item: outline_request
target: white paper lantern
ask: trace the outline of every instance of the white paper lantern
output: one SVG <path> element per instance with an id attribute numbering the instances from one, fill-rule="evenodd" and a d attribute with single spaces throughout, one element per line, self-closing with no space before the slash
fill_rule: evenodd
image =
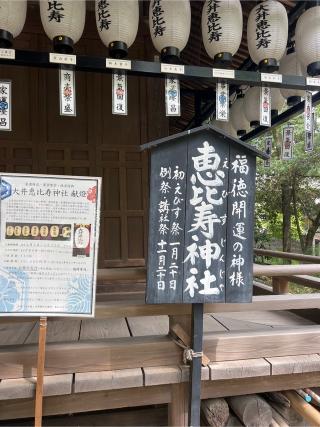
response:
<path id="1" fill-rule="evenodd" d="M 316 6 L 310 8 L 303 13 L 299 18 L 296 25 L 295 35 L 296 45 L 296 50 L 299 60 L 304 68 L 305 66 L 309 75 L 315 76 L 320 74 L 320 6 Z"/>
<path id="2" fill-rule="evenodd" d="M 78 42 L 83 32 L 85 23 L 86 7 L 85 0 L 60 0 L 57 2 L 50 0 L 40 0 L 40 11 L 42 24 L 45 32 L 50 39 L 53 40 L 55 50 L 59 51 L 72 52 L 74 44 Z"/>
<path id="3" fill-rule="evenodd" d="M 254 6 L 249 15 L 247 29 L 248 50 L 253 62 L 270 71 L 278 68 L 278 63 L 284 55 L 286 49 L 288 34 L 288 19 L 285 7 L 279 2 L 275 0 L 266 0 Z"/>
<path id="4" fill-rule="evenodd" d="M 238 136 L 241 136 L 250 131 L 250 125 L 244 114 L 244 97 L 238 97 L 237 99 L 232 106 L 231 110 L 230 108 L 230 113 L 231 123 L 233 127 L 237 133 Z"/>
<path id="5" fill-rule="evenodd" d="M 6 47 L 10 47 L 12 44 L 12 40 L 20 34 L 24 26 L 26 18 L 27 6 L 27 0 L 0 0 L 0 42 L 2 46 Z"/>
<path id="6" fill-rule="evenodd" d="M 226 0 L 222 1 L 212 0 L 206 0 L 202 10 L 202 36 L 204 45 L 207 53 L 211 58 L 215 58 L 217 62 L 231 62 L 233 56 L 237 51 L 240 45 L 242 36 L 243 24 L 242 9 L 240 0 Z"/>
<path id="7" fill-rule="evenodd" d="M 260 121 L 260 96 L 261 88 L 259 87 L 253 87 L 249 88 L 245 95 L 244 100 L 244 113 L 246 118 L 249 122 L 251 127 L 256 127 L 259 125 Z"/>
<path id="8" fill-rule="evenodd" d="M 95 10 L 97 29 L 102 42 L 110 49 L 110 55 L 116 57 L 123 57 L 127 55 L 127 50 L 134 42 L 136 38 L 139 24 L 139 5 L 138 0 L 110 0 L 106 1 L 100 0 L 95 0 Z"/>
<path id="9" fill-rule="evenodd" d="M 237 133 L 233 127 L 230 120 L 228 121 L 213 120 L 212 125 L 218 129 L 222 130 L 222 131 L 231 136 L 237 138 Z"/>
<path id="10" fill-rule="evenodd" d="M 162 54 L 162 59 L 169 57 L 179 57 L 180 52 L 184 49 L 188 41 L 191 23 L 191 10 L 189 0 L 151 0 L 149 10 L 149 24 L 152 42 L 157 51 Z"/>
<path id="11" fill-rule="evenodd" d="M 298 60 L 297 53 L 293 49 L 289 49 L 287 55 L 281 60 L 279 72 L 284 75 L 290 75 L 303 76 L 303 74 L 300 62 Z M 287 100 L 287 105 L 291 106 L 301 101 L 301 97 L 304 97 L 304 91 L 302 90 L 282 88 L 280 90 L 283 97 Z"/>
<path id="12" fill-rule="evenodd" d="M 276 88 L 271 88 L 271 114 L 272 116 L 276 115 L 281 112 L 281 111 L 284 107 L 285 103 L 286 102 L 284 97 L 282 95 L 280 89 Z"/>

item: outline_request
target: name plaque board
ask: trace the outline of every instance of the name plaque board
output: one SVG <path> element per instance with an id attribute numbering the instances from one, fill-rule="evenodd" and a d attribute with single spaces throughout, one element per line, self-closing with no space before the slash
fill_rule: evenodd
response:
<path id="1" fill-rule="evenodd" d="M 99 227 L 101 183 L 102 178 L 63 176 L 16 174 L 4 173 L 0 175 L 0 316 L 70 316 L 93 317 L 94 313 Z"/>
<path id="2" fill-rule="evenodd" d="M 250 302 L 252 298 L 253 243 L 256 155 L 266 159 L 265 154 L 242 142 L 223 134 L 216 129 L 208 125 L 145 145 L 146 148 L 152 148 L 151 159 L 148 262 L 147 279 L 147 303 L 167 303 Z"/>

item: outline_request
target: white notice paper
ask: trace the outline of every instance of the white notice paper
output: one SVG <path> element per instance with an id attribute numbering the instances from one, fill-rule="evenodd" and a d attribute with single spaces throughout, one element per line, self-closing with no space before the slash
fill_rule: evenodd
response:
<path id="1" fill-rule="evenodd" d="M 0 177 L 0 316 L 77 316 L 90 317 L 94 316 L 95 291 L 99 229 L 101 178 L 63 176 L 11 174 L 2 173 Z"/>

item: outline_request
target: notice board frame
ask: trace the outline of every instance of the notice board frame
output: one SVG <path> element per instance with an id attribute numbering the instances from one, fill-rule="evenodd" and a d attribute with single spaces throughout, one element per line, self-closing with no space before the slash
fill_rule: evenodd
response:
<path id="1" fill-rule="evenodd" d="M 99 241 L 100 219 L 101 195 L 101 189 L 102 181 L 101 177 L 61 175 L 12 173 L 0 172 L 0 187 L 1 191 L 0 202 L 0 230 L 1 228 L 1 211 L 2 201 L 11 196 L 3 196 L 3 184 L 4 178 L 25 178 L 29 180 L 61 180 L 71 183 L 71 181 L 76 182 L 85 181 L 92 182 L 91 187 L 95 189 L 95 193 L 91 196 L 95 198 L 94 203 L 95 203 L 94 226 L 93 232 L 95 233 L 90 236 L 90 246 L 92 244 L 93 251 L 92 266 L 92 273 L 90 287 L 91 292 L 90 308 L 90 312 L 65 312 L 59 311 L 55 312 L 35 311 L 16 311 L 12 312 L 0 311 L 0 317 L 39 317 L 43 318 L 52 317 L 74 317 L 93 318 L 95 314 L 96 286 L 97 277 L 98 255 Z"/>

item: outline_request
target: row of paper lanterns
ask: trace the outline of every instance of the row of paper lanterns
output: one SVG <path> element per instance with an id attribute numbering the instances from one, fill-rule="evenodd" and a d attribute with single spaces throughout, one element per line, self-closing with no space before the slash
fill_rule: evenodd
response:
<path id="1" fill-rule="evenodd" d="M 260 103 L 261 88 L 256 86 L 240 92 L 230 109 L 230 120 L 226 122 L 216 121 L 214 125 L 235 137 L 242 136 L 247 133 L 253 128 L 258 127 L 260 120 L 260 111 L 259 107 Z M 299 102 L 305 95 L 305 91 L 296 89 L 280 88 L 271 88 L 271 115 L 274 116 L 281 112 L 285 105 L 292 106 Z M 280 62 L 279 74 L 301 76 L 307 74 L 302 71 L 302 67 L 297 57 L 297 54 L 294 50 L 288 49 L 288 53 Z"/>
<path id="2" fill-rule="evenodd" d="M 242 136 L 247 133 L 252 129 L 260 125 L 260 111 L 259 107 L 260 103 L 261 87 L 251 87 L 244 93 L 239 94 L 230 109 L 230 121 L 214 121 L 214 125 L 229 134 L 235 137 Z M 292 89 L 285 89 L 271 88 L 271 115 L 274 116 L 278 115 L 285 106 L 287 100 L 288 105 L 293 105 L 292 103 L 300 102 L 302 97 L 304 96 L 304 91 L 300 91 Z"/>
<path id="3" fill-rule="evenodd" d="M 290 75 L 320 75 L 320 6 L 315 2 L 309 0 L 309 7 L 299 18 L 296 26 L 295 43 L 296 52 L 291 46 L 286 53 L 288 38 L 288 19 L 285 7 L 278 0 L 266 0 L 257 4 L 251 11 L 248 18 L 247 33 L 248 47 L 251 58 L 262 70 L 275 71 L 280 62 L 279 73 Z M 214 59 L 214 63 L 229 64 L 240 46 L 243 29 L 242 10 L 240 0 L 206 0 L 203 6 L 202 17 L 202 35 L 205 48 L 209 56 Z M 176 59 L 187 44 L 190 32 L 191 20 L 190 0 L 150 0 L 149 21 L 151 37 L 155 47 L 161 54 L 163 59 Z M 138 0 L 95 0 L 95 9 L 97 29 L 102 41 L 109 49 L 110 57 L 124 57 L 136 38 L 139 22 L 139 7 Z M 40 0 L 40 9 L 42 24 L 56 51 L 71 53 L 74 45 L 81 38 L 85 23 L 86 5 L 85 0 Z M 258 123 L 260 95 L 259 88 L 251 87 L 245 94 L 238 97 L 231 109 L 231 122 L 219 125 L 229 129 L 229 133 L 244 134 Z M 12 39 L 19 35 L 23 28 L 26 18 L 27 0 L 0 0 L 0 42 L 2 46 L 10 46 Z M 300 100 L 305 92 L 292 89 L 273 89 L 271 95 L 272 110 L 280 111 L 286 99 L 289 106 Z"/>
<path id="4" fill-rule="evenodd" d="M 276 64 L 285 56 L 288 36 L 288 19 L 285 7 L 278 0 L 266 0 L 257 4 L 251 11 L 248 18 L 247 35 L 249 53 L 253 62 L 261 66 Z M 202 35 L 205 48 L 211 59 L 228 61 L 237 51 L 241 42 L 243 27 L 242 10 L 240 0 L 206 0 L 203 6 L 202 17 Z M 191 10 L 189 0 L 150 0 L 149 20 L 151 37 L 156 49 L 160 52 L 170 49 L 178 55 L 185 47 L 189 38 L 191 22 Z M 138 0 L 95 0 L 95 6 L 97 29 L 103 43 L 112 50 L 112 44 L 119 43 L 126 49 L 132 45 L 136 37 L 139 23 L 139 7 Z M 80 38 L 84 30 L 86 6 L 85 0 L 40 0 L 40 10 L 42 23 L 46 33 L 51 40 L 65 36 L 74 45 Z M 296 28 L 296 48 L 298 57 L 303 69 L 307 69 L 312 74 L 320 70 L 320 6 L 315 6 L 306 10 L 298 20 Z M 27 0 L 0 0 L 0 22 L 1 38 L 7 33 L 8 38 L 16 37 L 22 31 L 26 18 Z M 301 69 L 292 63 L 287 63 L 284 70 L 301 74 Z M 310 6 L 314 4 L 313 0 L 309 2 Z"/>

